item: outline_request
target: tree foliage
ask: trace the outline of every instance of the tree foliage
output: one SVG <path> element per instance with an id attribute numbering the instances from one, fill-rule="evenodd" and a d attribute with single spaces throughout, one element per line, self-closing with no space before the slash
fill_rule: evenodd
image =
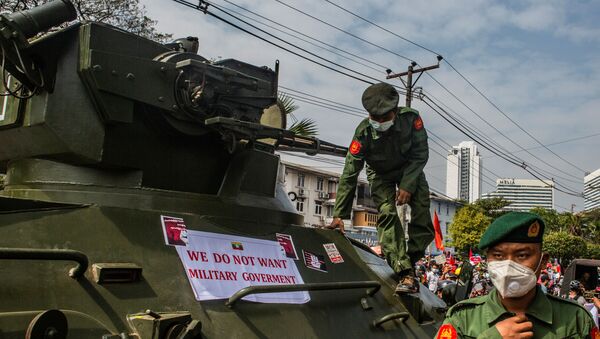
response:
<path id="1" fill-rule="evenodd" d="M 156 28 L 156 22 L 146 15 L 145 7 L 140 4 L 139 0 L 71 0 L 77 11 L 79 20 L 103 22 L 144 37 L 161 42 L 165 42 L 171 39 L 172 35 L 158 32 Z M 0 11 L 5 12 L 13 12 L 32 8 L 48 2 L 50 0 L 0 0 Z"/>
<path id="2" fill-rule="evenodd" d="M 295 118 L 293 112 L 300 108 L 299 107 L 292 98 L 284 93 L 279 93 L 278 95 L 277 104 L 282 112 L 287 116 L 291 117 L 294 121 L 288 129 L 297 135 L 310 137 L 318 135 L 318 129 L 315 121 L 309 118 L 305 118 L 299 121 Z"/>
<path id="3" fill-rule="evenodd" d="M 594 243 L 587 243 L 587 252 L 585 258 L 592 259 L 600 259 L 600 244 Z"/>
<path id="4" fill-rule="evenodd" d="M 452 239 L 452 245 L 460 252 L 467 252 L 471 248 L 476 248 L 482 235 L 491 222 L 492 218 L 486 214 L 486 210 L 475 204 L 466 204 L 457 211 L 451 224 L 449 227 L 449 232 Z"/>
<path id="5" fill-rule="evenodd" d="M 584 239 L 578 236 L 569 233 L 565 231 L 560 231 L 556 232 L 551 232 L 544 237 L 543 244 L 543 250 L 548 253 L 554 258 L 559 258 L 561 265 L 566 266 L 572 259 L 585 257 L 588 254 L 587 245 Z"/>
<path id="6" fill-rule="evenodd" d="M 474 205 L 480 208 L 486 216 L 490 217 L 494 219 L 504 214 L 508 212 L 501 209 L 509 205 L 510 205 L 510 201 L 507 200 L 501 197 L 496 197 L 492 198 L 480 199 L 474 202 Z"/>
<path id="7" fill-rule="evenodd" d="M 583 230 L 583 234 L 585 238 L 595 244 L 600 244 L 600 208 L 597 208 L 581 213 L 581 222 Z"/>

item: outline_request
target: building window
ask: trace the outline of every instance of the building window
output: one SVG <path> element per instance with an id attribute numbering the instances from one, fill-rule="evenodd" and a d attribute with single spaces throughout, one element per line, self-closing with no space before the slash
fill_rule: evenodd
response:
<path id="1" fill-rule="evenodd" d="M 319 191 L 323 191 L 324 187 L 324 179 L 321 177 L 317 177 L 317 181 L 316 190 Z"/>
<path id="2" fill-rule="evenodd" d="M 322 202 L 317 200 L 315 200 L 315 214 L 317 215 L 321 215 L 322 213 Z"/>
<path id="3" fill-rule="evenodd" d="M 448 217 L 449 213 L 449 205 L 446 205 L 446 214 Z"/>
<path id="4" fill-rule="evenodd" d="M 441 203 L 438 202 L 438 214 L 442 213 L 441 212 Z"/>
<path id="5" fill-rule="evenodd" d="M 303 212 L 304 208 L 304 200 L 302 199 L 298 199 L 296 203 L 296 207 L 298 212 Z"/>
<path id="6" fill-rule="evenodd" d="M 297 186 L 302 187 L 304 187 L 305 179 L 305 175 L 303 173 L 299 173 L 298 176 Z"/>
<path id="7" fill-rule="evenodd" d="M 326 211 L 327 217 L 332 217 L 333 215 L 333 207 L 332 205 L 328 205 L 327 207 L 326 205 Z"/>

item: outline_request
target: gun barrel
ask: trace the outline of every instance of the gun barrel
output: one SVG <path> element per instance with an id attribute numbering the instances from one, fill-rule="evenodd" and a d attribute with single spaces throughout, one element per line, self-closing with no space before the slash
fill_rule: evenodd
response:
<path id="1" fill-rule="evenodd" d="M 27 10 L 17 12 L 4 16 L 4 19 L 14 26 L 26 38 L 30 38 L 53 27 L 72 20 L 76 19 L 77 13 L 73 5 L 70 0 L 54 0 L 40 6 Z"/>

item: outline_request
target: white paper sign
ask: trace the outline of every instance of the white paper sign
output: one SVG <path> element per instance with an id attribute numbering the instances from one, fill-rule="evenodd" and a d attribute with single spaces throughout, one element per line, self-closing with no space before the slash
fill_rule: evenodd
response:
<path id="1" fill-rule="evenodd" d="M 435 262 L 440 265 L 444 264 L 446 262 L 446 258 L 444 254 L 440 254 L 440 255 L 434 257 Z"/>
<path id="2" fill-rule="evenodd" d="M 175 246 L 197 300 L 208 300 L 229 298 L 236 292 L 245 287 L 257 285 L 277 285 L 300 284 L 304 283 L 293 260 L 287 257 L 281 245 L 276 241 L 272 241 L 191 230 L 187 229 L 187 245 Z M 310 298 L 308 292 L 287 292 L 285 293 L 270 293 L 251 295 L 242 298 L 245 300 L 266 303 L 288 303 L 297 304 L 309 302 Z"/>

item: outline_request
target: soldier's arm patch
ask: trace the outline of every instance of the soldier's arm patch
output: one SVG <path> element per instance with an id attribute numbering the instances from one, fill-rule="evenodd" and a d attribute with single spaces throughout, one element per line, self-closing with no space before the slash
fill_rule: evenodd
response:
<path id="1" fill-rule="evenodd" d="M 419 115 L 414 121 L 413 125 L 414 125 L 415 130 L 419 131 L 419 130 L 423 129 L 423 122 L 421 117 Z"/>
<path id="2" fill-rule="evenodd" d="M 357 155 L 360 151 L 362 146 L 360 142 L 357 140 L 353 140 L 349 148 L 350 153 L 353 155 Z"/>
<path id="3" fill-rule="evenodd" d="M 456 339 L 457 337 L 457 332 L 453 325 L 448 323 L 443 325 L 442 325 L 439 330 L 436 339 Z"/>

